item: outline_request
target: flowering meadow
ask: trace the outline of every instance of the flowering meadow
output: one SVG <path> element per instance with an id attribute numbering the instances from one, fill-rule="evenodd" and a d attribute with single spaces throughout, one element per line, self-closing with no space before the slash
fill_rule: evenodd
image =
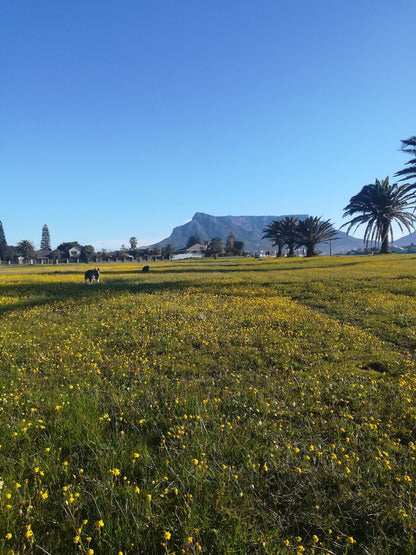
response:
<path id="1" fill-rule="evenodd" d="M 318 257 L 310 259 L 226 259 L 152 263 L 148 275 L 135 263 L 101 265 L 100 283 L 84 284 L 84 264 L 0 268 L 0 553 L 95 554 L 298 554 L 302 553 L 383 554 L 416 553 L 416 256 L 392 255 L 381 257 Z"/>

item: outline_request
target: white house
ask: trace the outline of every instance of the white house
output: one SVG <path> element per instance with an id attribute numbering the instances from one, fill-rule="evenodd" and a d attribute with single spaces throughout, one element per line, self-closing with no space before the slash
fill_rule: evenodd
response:
<path id="1" fill-rule="evenodd" d="M 78 259 L 80 258 L 81 254 L 81 248 L 77 246 L 74 246 L 69 249 L 68 254 L 69 258 Z"/>
<path id="2" fill-rule="evenodd" d="M 191 258 L 202 258 L 207 250 L 207 245 L 198 243 L 196 243 L 188 248 L 182 249 L 177 254 L 172 256 L 172 260 L 177 260 Z"/>

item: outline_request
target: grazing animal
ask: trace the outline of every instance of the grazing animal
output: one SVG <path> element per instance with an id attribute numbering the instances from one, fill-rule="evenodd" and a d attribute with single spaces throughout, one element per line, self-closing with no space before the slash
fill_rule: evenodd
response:
<path id="1" fill-rule="evenodd" d="M 85 273 L 85 282 L 89 282 L 90 284 L 94 281 L 97 281 L 98 284 L 99 282 L 100 271 L 99 268 L 95 268 L 93 269 L 87 270 Z"/>
<path id="2" fill-rule="evenodd" d="M 143 267 L 142 270 L 143 273 L 149 273 L 150 267 L 147 265 Z"/>

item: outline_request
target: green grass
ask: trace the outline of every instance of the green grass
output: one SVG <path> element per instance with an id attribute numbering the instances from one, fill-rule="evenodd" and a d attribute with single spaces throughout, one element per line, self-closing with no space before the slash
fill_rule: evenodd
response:
<path id="1" fill-rule="evenodd" d="M 107 554 L 210 553 L 415 553 L 416 512 L 414 505 L 416 472 L 415 395 L 416 257 L 395 255 L 384 257 L 323 257 L 314 259 L 189 261 L 153 264 L 148 275 L 132 263 L 102 266 L 101 284 L 83 284 L 84 265 L 0 269 L 0 479 L 0 553 L 97 553 Z"/>

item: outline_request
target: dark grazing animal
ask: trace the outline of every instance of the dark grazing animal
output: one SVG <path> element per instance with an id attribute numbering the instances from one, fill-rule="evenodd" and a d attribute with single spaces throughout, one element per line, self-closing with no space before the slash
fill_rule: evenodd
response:
<path id="1" fill-rule="evenodd" d="M 97 281 L 98 284 L 99 282 L 100 271 L 99 268 L 95 268 L 93 269 L 87 270 L 85 273 L 85 282 L 89 282 L 90 284 L 94 281 Z"/>
<path id="2" fill-rule="evenodd" d="M 143 267 L 142 270 L 143 273 L 149 273 L 150 267 L 147 265 Z"/>

